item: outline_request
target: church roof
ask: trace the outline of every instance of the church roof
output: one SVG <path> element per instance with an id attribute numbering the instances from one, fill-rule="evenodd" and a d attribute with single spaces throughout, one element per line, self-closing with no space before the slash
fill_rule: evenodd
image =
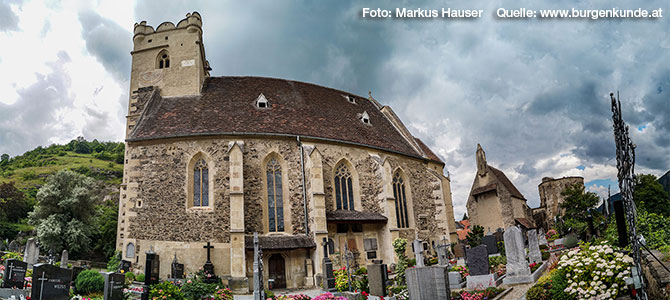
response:
<path id="1" fill-rule="evenodd" d="M 292 136 L 299 135 L 303 137 L 360 145 L 420 158 L 428 159 L 443 163 L 423 142 L 416 140 L 425 156 L 407 141 L 381 111 L 381 107 L 369 99 L 338 90 L 307 83 L 281 79 L 258 77 L 211 77 L 206 79 L 200 95 L 174 97 L 157 97 L 147 107 L 127 141 L 133 141 L 190 136 L 223 135 L 277 135 Z M 257 107 L 256 101 L 262 93 L 268 101 L 268 108 Z M 369 124 L 362 122 L 360 118 L 365 112 L 369 118 Z"/>
<path id="2" fill-rule="evenodd" d="M 502 185 L 505 186 L 512 196 L 520 199 L 524 199 L 525 201 L 525 198 L 521 193 L 501 170 L 498 169 L 489 165 L 487 165 L 488 170 L 491 171 Z"/>
<path id="3" fill-rule="evenodd" d="M 336 210 L 334 211 L 327 211 L 326 216 L 327 222 L 336 223 L 386 223 L 388 219 L 384 216 L 378 213 L 369 211 L 343 210 Z"/>
<path id="4" fill-rule="evenodd" d="M 284 250 L 304 248 L 315 248 L 316 245 L 313 239 L 307 236 L 301 235 L 277 235 L 273 236 L 258 236 L 260 249 L 265 250 Z M 254 250 L 253 240 L 253 236 L 245 236 L 245 248 L 248 250 Z"/>

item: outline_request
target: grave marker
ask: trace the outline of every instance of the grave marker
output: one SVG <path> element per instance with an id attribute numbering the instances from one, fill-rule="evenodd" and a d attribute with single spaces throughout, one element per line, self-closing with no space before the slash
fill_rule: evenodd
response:
<path id="1" fill-rule="evenodd" d="M 32 300 L 68 300 L 69 298 L 70 283 L 72 276 L 72 270 L 60 268 L 49 264 L 42 263 L 34 265 L 33 274 L 31 297 Z"/>
<path id="2" fill-rule="evenodd" d="M 28 268 L 32 268 L 38 261 L 39 255 L 39 247 L 37 246 L 37 242 L 35 238 L 31 238 L 27 241 L 24 253 L 24 262 L 28 263 Z"/>
<path id="3" fill-rule="evenodd" d="M 62 253 L 60 263 L 60 267 L 63 268 L 67 269 L 68 267 L 69 259 L 69 255 L 67 250 L 63 250 Z"/>
<path id="4" fill-rule="evenodd" d="M 177 279 L 183 279 L 184 277 L 184 264 L 178 262 L 177 256 L 175 252 L 172 264 L 171 265 L 171 271 L 170 278 Z"/>
<path id="5" fill-rule="evenodd" d="M 105 300 L 123 300 L 124 298 L 123 292 L 125 279 L 125 276 L 122 274 L 114 272 L 106 272 L 102 273 L 105 280 L 105 284 L 103 298 Z"/>
<path id="6" fill-rule="evenodd" d="M 531 262 L 541 262 L 542 260 L 542 256 L 539 247 L 537 235 L 537 231 L 534 229 L 530 230 L 528 230 L 527 234 L 529 250 L 529 258 Z"/>
<path id="7" fill-rule="evenodd" d="M 491 235 L 487 235 L 482 238 L 482 244 L 487 246 L 487 254 L 489 255 L 498 253 L 497 242 L 495 236 Z"/>
<path id="8" fill-rule="evenodd" d="M 25 277 L 27 269 L 27 263 L 14 259 L 7 259 L 5 262 L 5 270 L 3 276 L 3 281 L 2 288 L 17 288 L 22 289 L 24 286 Z"/>

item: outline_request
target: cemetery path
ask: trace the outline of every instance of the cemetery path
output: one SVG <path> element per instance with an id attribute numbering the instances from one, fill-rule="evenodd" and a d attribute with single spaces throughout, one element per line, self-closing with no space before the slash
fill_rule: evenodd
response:
<path id="1" fill-rule="evenodd" d="M 513 285 L 513 290 L 503 297 L 501 300 L 525 300 L 527 291 L 536 283 L 527 283 L 529 284 L 525 284 Z"/>

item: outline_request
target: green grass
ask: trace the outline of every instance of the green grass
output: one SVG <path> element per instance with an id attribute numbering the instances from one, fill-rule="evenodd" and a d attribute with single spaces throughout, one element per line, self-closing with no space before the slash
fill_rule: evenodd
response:
<path id="1" fill-rule="evenodd" d="M 83 154 L 67 151 L 64 156 L 46 154 L 37 159 L 40 162 L 41 166 L 28 167 L 5 171 L 0 174 L 0 183 L 13 181 L 18 188 L 25 191 L 26 190 L 39 187 L 45 184 L 47 177 L 63 169 L 92 168 L 101 172 L 110 172 L 111 176 L 103 178 L 96 178 L 103 180 L 106 184 L 117 185 L 121 183 L 122 179 L 123 165 L 94 158 L 92 154 Z"/>

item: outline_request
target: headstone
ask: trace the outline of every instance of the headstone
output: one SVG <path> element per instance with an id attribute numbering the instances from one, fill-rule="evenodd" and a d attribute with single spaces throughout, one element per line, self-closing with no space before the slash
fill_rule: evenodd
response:
<path id="1" fill-rule="evenodd" d="M 407 269 L 406 274 L 407 286 L 409 294 L 409 299 L 416 300 L 447 300 L 451 299 L 451 295 L 448 272 L 448 267 L 436 266 L 432 266 L 428 267 L 416 267 Z"/>
<path id="2" fill-rule="evenodd" d="M 171 271 L 170 278 L 177 279 L 183 279 L 184 277 L 184 264 L 179 263 L 177 259 L 176 253 L 175 252 L 173 261 L 171 265 Z"/>
<path id="3" fill-rule="evenodd" d="M 32 268 L 34 264 L 36 264 L 38 260 L 39 256 L 39 247 L 37 246 L 37 242 L 35 238 L 31 238 L 27 241 L 24 253 L 24 262 L 28 263 L 28 268 Z"/>
<path id="4" fill-rule="evenodd" d="M 63 249 L 60 262 L 60 267 L 63 268 L 68 268 L 69 258 L 68 251 Z"/>
<path id="5" fill-rule="evenodd" d="M 368 276 L 368 282 L 370 294 L 375 296 L 382 297 L 386 296 L 386 281 L 388 280 L 387 269 L 387 265 L 383 264 L 381 260 L 373 260 L 373 263 L 367 266 Z"/>
<path id="6" fill-rule="evenodd" d="M 528 277 L 530 274 L 530 270 L 526 258 L 523 237 L 521 231 L 517 226 L 511 226 L 506 229 L 504 234 L 505 250 L 507 260 L 506 271 L 506 277 L 504 283 L 510 282 L 517 283 L 514 277 Z"/>
<path id="7" fill-rule="evenodd" d="M 149 300 L 149 288 L 152 284 L 156 284 L 159 282 L 159 278 L 160 264 L 159 255 L 154 252 L 152 247 L 149 251 L 145 252 L 146 259 L 145 262 L 145 281 L 143 286 L 143 290 L 141 296 L 141 300 Z"/>
<path id="8" fill-rule="evenodd" d="M 119 270 L 120 272 L 123 271 L 123 273 L 126 273 L 130 271 L 132 264 L 130 261 L 125 260 L 121 260 L 119 267 Z"/>
<path id="9" fill-rule="evenodd" d="M 537 235 L 537 231 L 534 229 L 527 231 L 529 250 L 529 258 L 531 262 L 541 262 L 542 260 L 541 252 L 540 252 L 538 240 Z"/>
<path id="10" fill-rule="evenodd" d="M 454 255 L 458 258 L 465 257 L 465 245 L 461 244 L 456 244 L 454 247 Z"/>
<path id="11" fill-rule="evenodd" d="M 114 272 L 104 272 L 102 274 L 105 279 L 104 294 L 104 300 L 123 300 L 124 298 L 123 292 L 125 279 L 125 276 L 122 274 Z"/>
<path id="12" fill-rule="evenodd" d="M 465 282 L 462 278 L 461 274 L 458 272 L 451 271 L 448 273 L 449 279 L 449 285 L 451 290 L 460 289 L 464 287 L 465 287 Z"/>
<path id="13" fill-rule="evenodd" d="M 263 274 L 263 270 L 262 251 L 259 246 L 258 233 L 254 232 L 253 242 L 254 244 L 254 248 L 253 277 L 254 281 L 253 282 L 254 286 L 253 290 L 254 300 L 265 300 L 264 285 Z"/>
<path id="14" fill-rule="evenodd" d="M 15 240 L 13 240 L 9 243 L 8 247 L 8 251 L 11 252 L 19 252 L 19 247 L 20 247 L 19 243 Z"/>
<path id="15" fill-rule="evenodd" d="M 495 236 L 491 235 L 487 235 L 482 238 L 482 244 L 487 246 L 487 254 L 489 255 L 498 253 L 497 242 Z"/>
<path id="16" fill-rule="evenodd" d="M 207 258 L 206 262 L 203 266 L 204 273 L 205 273 L 207 277 L 204 281 L 207 283 L 212 283 L 218 281 L 218 277 L 216 276 L 213 263 L 211 261 L 211 249 L 215 248 L 213 247 L 210 242 L 206 243 L 208 244 L 202 247 L 205 248 L 207 252 Z"/>
<path id="17" fill-rule="evenodd" d="M 544 228 L 540 228 L 538 232 L 538 237 L 539 245 L 547 245 L 548 243 L 546 237 L 546 235 L 544 231 Z"/>
<path id="18" fill-rule="evenodd" d="M 322 244 L 324 248 L 323 269 L 324 274 L 323 275 L 323 287 L 324 291 L 332 292 L 336 291 L 335 284 L 335 279 L 334 275 L 332 262 L 328 256 L 329 250 L 329 244 L 326 238 L 323 238 Z"/>
<path id="19" fill-rule="evenodd" d="M 424 266 L 423 253 L 423 246 L 421 242 L 417 239 L 416 238 L 413 242 L 414 247 L 414 251 L 416 262 L 416 267 L 422 267 Z"/>
<path id="20" fill-rule="evenodd" d="M 479 245 L 479 246 L 472 248 L 467 251 L 466 260 L 466 264 L 470 271 L 470 275 L 484 275 L 489 274 L 489 265 L 487 249 L 487 245 Z"/>
<path id="21" fill-rule="evenodd" d="M 31 298 L 33 300 L 69 300 L 70 283 L 72 276 L 72 270 L 60 268 L 49 264 L 41 263 L 34 266 L 33 272 Z"/>
<path id="22" fill-rule="evenodd" d="M 7 259 L 5 262 L 5 268 L 3 276 L 2 287 L 5 288 L 17 288 L 22 289 L 24 286 L 24 282 L 27 269 L 27 263 L 19 260 L 13 259 Z"/>

